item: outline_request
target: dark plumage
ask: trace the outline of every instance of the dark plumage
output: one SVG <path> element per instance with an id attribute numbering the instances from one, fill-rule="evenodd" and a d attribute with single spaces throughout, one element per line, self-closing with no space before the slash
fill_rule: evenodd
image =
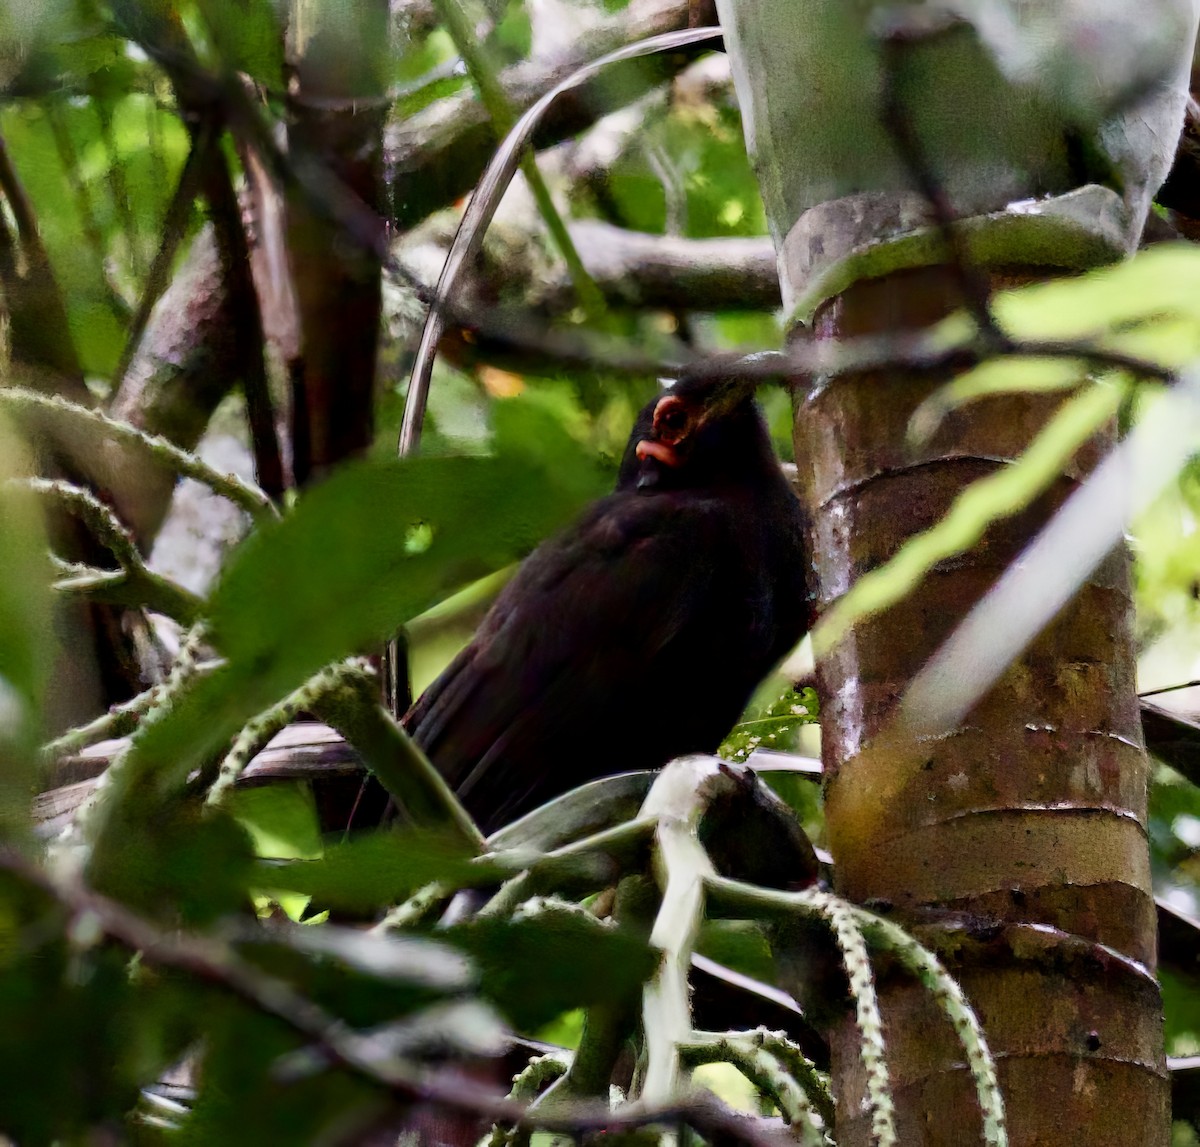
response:
<path id="1" fill-rule="evenodd" d="M 598 776 L 659 766 L 684 753 L 714 750 L 734 723 L 757 684 L 803 635 L 809 619 L 803 511 L 783 476 L 751 392 L 727 383 L 689 383 L 686 379 L 642 409 L 629 440 L 614 493 L 593 504 L 571 528 L 543 544 L 525 561 L 484 619 L 474 638 L 410 710 L 404 723 L 487 833 L 557 795 Z"/>

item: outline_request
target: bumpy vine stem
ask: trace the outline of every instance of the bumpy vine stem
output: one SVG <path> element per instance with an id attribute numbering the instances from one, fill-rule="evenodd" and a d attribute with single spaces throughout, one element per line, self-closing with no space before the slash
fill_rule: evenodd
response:
<path id="1" fill-rule="evenodd" d="M 182 449 L 167 439 L 147 432 L 95 410 L 55 396 L 47 396 L 23 388 L 1 387 L 0 404 L 19 414 L 24 413 L 70 425 L 86 424 L 99 425 L 110 439 L 143 451 L 160 464 L 182 476 L 194 479 L 231 501 L 258 522 L 278 517 L 278 511 L 264 491 L 233 474 L 223 474 L 192 453 Z"/>

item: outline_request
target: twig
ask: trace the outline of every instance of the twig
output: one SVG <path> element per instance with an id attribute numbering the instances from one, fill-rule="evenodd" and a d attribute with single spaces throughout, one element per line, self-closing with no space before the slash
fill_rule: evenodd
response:
<path id="1" fill-rule="evenodd" d="M 383 934 L 393 931 L 416 927 L 433 922 L 441 913 L 454 895 L 455 890 L 438 883 L 431 883 L 419 889 L 405 901 L 391 909 L 369 930 L 373 934 Z"/>
<path id="2" fill-rule="evenodd" d="M 858 915 L 864 934 L 880 948 L 892 952 L 918 979 L 948 1018 L 965 1051 L 983 1118 L 983 1139 L 991 1147 L 1006 1147 L 1005 1111 L 996 1073 L 996 1067 L 978 1019 L 957 982 L 948 973 L 936 956 L 892 922 L 861 911 Z"/>
<path id="3" fill-rule="evenodd" d="M 551 887 L 562 894 L 582 883 L 584 893 L 617 881 L 624 872 L 635 866 L 655 833 L 658 821 L 654 816 L 641 816 L 553 850 L 533 860 L 524 871 L 505 883 L 497 893 L 481 910 L 482 915 L 506 916 L 523 902 Z M 502 858 L 512 853 L 501 852 L 495 854 Z"/>
<path id="4" fill-rule="evenodd" d="M 263 491 L 234 474 L 222 474 L 193 454 L 182 449 L 163 437 L 151 434 L 97 411 L 57 397 L 43 395 L 23 388 L 0 387 L 0 406 L 6 406 L 19 414 L 23 412 L 73 423 L 98 424 L 114 440 L 145 451 L 158 463 L 185 477 L 198 481 L 226 498 L 259 522 L 278 518 L 279 511 Z"/>
<path id="5" fill-rule="evenodd" d="M 803 1147 L 824 1147 L 826 1141 L 823 1129 L 832 1130 L 834 1117 L 833 1103 L 812 1065 L 795 1049 L 807 1067 L 802 1083 L 789 1069 L 795 1057 L 786 1064 L 777 1051 L 779 1040 L 786 1041 L 782 1033 L 770 1033 L 761 1029 L 755 1032 L 741 1033 L 695 1033 L 692 1040 L 680 1047 L 681 1058 L 691 1067 L 712 1063 L 727 1063 L 733 1066 L 764 1095 L 774 1102 L 787 1122 L 794 1128 Z M 809 1087 L 816 1093 L 810 1096 Z"/>
<path id="6" fill-rule="evenodd" d="M 206 119 L 193 137 L 192 144 L 160 228 L 161 242 L 146 276 L 137 309 L 131 322 L 123 349 L 112 379 L 112 392 L 116 392 L 123 381 L 144 334 L 153 308 L 168 285 L 171 268 L 179 245 L 184 235 L 189 214 L 199 189 L 202 168 L 207 162 L 215 137 L 215 129 L 211 119 Z"/>
<path id="7" fill-rule="evenodd" d="M 53 848 L 64 854 L 80 844 L 88 850 L 103 830 L 104 812 L 108 801 L 127 775 L 131 749 L 138 742 L 136 733 L 107 767 L 89 796 L 76 810 L 70 822 L 55 840 Z M 183 643 L 167 678 L 159 687 L 160 692 L 147 709 L 140 731 L 148 727 L 159 714 L 167 712 L 176 696 L 184 689 L 198 669 L 198 659 L 205 636 L 205 624 L 201 622 L 193 626 Z"/>
<path id="8" fill-rule="evenodd" d="M 201 188 L 209 207 L 225 287 L 233 320 L 233 336 L 258 484 L 271 499 L 277 502 L 282 499 L 285 487 L 284 470 L 264 357 L 265 340 L 261 302 L 252 277 L 250 250 L 237 195 L 225 153 L 209 144 L 211 160 L 201 171 Z M 193 147 L 200 147 L 202 130 L 193 132 Z M 206 128 L 214 122 L 210 114 L 203 121 Z"/>
<path id="9" fill-rule="evenodd" d="M 221 762 L 205 801 L 207 806 L 216 807 L 222 804 L 232 790 L 247 765 L 270 741 L 281 730 L 293 721 L 301 711 L 315 709 L 322 698 L 354 676 L 370 670 L 362 659 L 352 658 L 323 669 L 297 689 L 246 724 Z"/>
<path id="10" fill-rule="evenodd" d="M 415 825 L 447 829 L 475 852 L 484 852 L 484 837 L 445 781 L 404 730 L 380 705 L 378 684 L 363 664 L 357 672 L 346 674 L 311 704 L 314 714 L 339 732 L 358 750 L 366 764 L 404 815 Z"/>
<path id="11" fill-rule="evenodd" d="M 810 894 L 810 901 L 832 926 L 847 974 L 861 1040 L 859 1051 L 864 1070 L 866 1096 L 871 1112 L 872 1137 L 876 1147 L 893 1147 L 897 1142 L 895 1111 L 886 1059 L 882 1021 L 872 968 L 864 936 L 850 906 L 834 897 L 819 892 Z"/>
<path id="12" fill-rule="evenodd" d="M 863 940 L 869 940 L 879 948 L 893 953 L 924 985 L 947 1016 L 964 1047 L 983 1117 L 982 1135 L 988 1147 L 1008 1147 L 1004 1108 L 992 1057 L 979 1022 L 960 989 L 933 953 L 895 924 L 857 906 L 820 891 L 785 892 L 759 887 L 717 876 L 706 881 L 709 905 L 715 912 L 745 919 L 787 919 L 798 913 L 818 915 L 833 923 L 857 1004 L 860 1026 L 864 1031 L 864 1061 L 875 1058 L 882 1048 L 882 1032 L 875 1033 L 879 1015 Z M 879 1065 L 867 1064 L 867 1092 L 873 1090 L 872 1075 L 876 1075 L 875 1086 L 886 1082 L 886 1066 L 881 1078 Z M 885 1113 L 876 1107 L 873 1129 L 885 1127 Z M 876 1049 L 867 1054 L 867 1030 Z M 869 994 L 861 994 L 866 982 Z M 883 1142 L 876 1129 L 876 1142 Z"/>
<path id="13" fill-rule="evenodd" d="M 110 550 L 121 568 L 115 572 L 71 564 L 69 576 L 54 582 L 54 588 L 61 592 L 81 595 L 90 599 L 143 607 L 168 616 L 185 626 L 193 624 L 205 605 L 202 598 L 149 568 L 142 558 L 131 536 L 112 510 L 88 490 L 59 479 L 9 479 L 6 484 L 20 486 L 55 501 L 82 520 L 99 542 Z"/>
<path id="14" fill-rule="evenodd" d="M 144 691 L 128 701 L 111 707 L 106 713 L 85 724 L 71 729 L 44 745 L 41 751 L 44 758 L 49 761 L 71 755 L 101 740 L 126 736 L 137 728 L 143 716 L 163 699 L 164 684 L 159 683 Z M 216 661 L 195 668 L 198 675 L 209 671 L 216 666 Z"/>
<path id="15" fill-rule="evenodd" d="M 1200 679 L 1194 679 L 1177 684 L 1139 692 L 1138 696 L 1142 698 L 1195 687 L 1200 685 Z"/>

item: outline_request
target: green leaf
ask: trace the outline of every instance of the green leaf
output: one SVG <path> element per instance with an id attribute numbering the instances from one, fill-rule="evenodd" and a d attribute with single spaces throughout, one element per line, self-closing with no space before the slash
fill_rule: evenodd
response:
<path id="1" fill-rule="evenodd" d="M 436 881 L 455 888 L 484 886 L 501 881 L 508 872 L 486 861 L 472 861 L 469 849 L 444 837 L 409 830 L 394 832 L 378 832 L 327 848 L 322 859 L 260 867 L 253 881 L 259 887 L 304 893 L 312 898 L 316 905 L 360 912 L 383 909 L 406 898 L 423 886 Z"/>
<path id="2" fill-rule="evenodd" d="M 354 1028 L 370 1029 L 467 993 L 479 979 L 470 960 L 453 945 L 414 936 L 378 935 L 355 929 L 326 925 L 277 924 L 269 929 L 256 929 L 237 947 L 244 957 L 265 972 L 289 984 L 296 991 Z"/>
<path id="3" fill-rule="evenodd" d="M 211 616 L 214 641 L 235 668 L 254 676 L 263 690 L 282 694 L 328 663 L 390 634 L 410 617 L 433 604 L 448 588 L 503 565 L 531 547 L 574 507 L 532 467 L 494 459 L 442 458 L 364 463 L 346 468 L 307 495 L 288 518 L 255 534 L 236 553 L 212 597 Z"/>
<path id="4" fill-rule="evenodd" d="M 1073 278 L 1061 278 L 999 293 L 993 299 L 994 314 L 1004 330 L 1016 339 L 1080 339 L 1161 316 L 1180 315 L 1200 320 L 1200 252 L 1190 243 L 1172 243 L 1155 246 L 1122 263 Z M 972 319 L 960 313 L 945 320 L 936 329 L 938 335 L 951 340 L 970 334 Z"/>
<path id="5" fill-rule="evenodd" d="M 513 823 L 502 828 L 487 839 L 491 850 L 532 848 L 547 851 L 635 818 L 657 774 L 649 771 L 617 774 L 586 783 L 531 811 Z"/>
<path id="6" fill-rule="evenodd" d="M 195 804 L 169 798 L 156 803 L 126 800 L 114 801 L 106 831 L 107 844 L 93 851 L 87 877 L 97 890 L 150 917 L 176 923 L 203 925 L 241 909 L 247 902 L 253 860 L 247 835 L 226 812 L 202 812 Z"/>
<path id="7" fill-rule="evenodd" d="M 768 984 L 777 985 L 777 974 L 771 949 L 759 925 L 744 921 L 715 920 L 706 922 L 703 926 L 697 949 L 699 953 L 737 972 Z"/>
<path id="8" fill-rule="evenodd" d="M 224 803 L 233 818 L 251 835 L 256 857 L 310 860 L 321 857 L 323 849 L 314 799 L 307 785 L 297 783 L 234 788 Z"/>
<path id="9" fill-rule="evenodd" d="M 579 500 L 554 482 L 541 469 L 501 458 L 421 458 L 409 460 L 372 460 L 348 466 L 305 495 L 289 516 L 254 533 L 234 554 L 210 600 L 212 636 L 228 664 L 195 683 L 166 718 L 144 729 L 134 748 L 133 774 L 153 767 L 162 790 L 178 784 L 204 753 L 228 739 L 241 725 L 333 661 L 383 640 L 451 589 L 520 557 L 575 508 Z"/>
<path id="10" fill-rule="evenodd" d="M 438 934 L 473 955 L 482 975 L 481 990 L 517 1028 L 527 1031 L 543 1026 L 566 1010 L 600 1003 L 628 1001 L 657 966 L 658 955 L 644 941 L 627 931 L 607 926 L 579 912 L 550 908 L 510 920 L 480 918 L 454 926 Z"/>
<path id="11" fill-rule="evenodd" d="M 388 1103 L 380 1090 L 344 1071 L 329 1070 L 314 1078 L 282 1078 L 277 1068 L 283 1057 L 301 1052 L 305 1042 L 282 1022 L 239 1003 L 215 996 L 206 1000 L 205 1037 L 199 1069 L 199 1094 L 176 1139 L 181 1145 L 239 1147 L 297 1147 L 318 1142 L 335 1142 L 345 1137 L 347 1127 L 365 1128 L 388 1111 Z"/>
<path id="12" fill-rule="evenodd" d="M 283 89 L 284 39 L 277 5 L 270 0 L 200 0 L 199 5 L 221 57 L 221 64 L 226 70 L 243 72 L 274 92 L 279 92 Z"/>
<path id="13" fill-rule="evenodd" d="M 744 762 L 754 750 L 761 748 L 785 752 L 794 750 L 799 729 L 818 720 L 819 708 L 815 690 L 808 688 L 797 691 L 790 682 L 771 677 L 755 694 L 742 717 L 719 748 L 718 755 L 734 761 Z"/>
<path id="14" fill-rule="evenodd" d="M 195 1013 L 188 996 L 171 981 L 130 966 L 130 953 L 118 947 L 88 943 L 86 922 L 74 920 L 42 894 L 0 873 L 0 1055 L 0 1134 L 23 1144 L 86 1141 L 88 1126 L 104 1123 L 116 1126 L 136 1100 L 138 1088 L 149 1084 L 177 1060 L 197 1035 Z"/>

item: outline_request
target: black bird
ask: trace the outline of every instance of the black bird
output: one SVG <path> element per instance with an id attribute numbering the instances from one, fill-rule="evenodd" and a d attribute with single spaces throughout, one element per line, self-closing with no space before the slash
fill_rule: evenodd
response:
<path id="1" fill-rule="evenodd" d="M 726 380 L 690 381 L 686 377 L 641 410 L 625 451 L 614 493 L 593 504 L 573 526 L 534 551 L 503 590 L 471 641 L 407 713 L 404 723 L 486 834 L 569 789 L 598 777 L 630 770 L 653 769 L 684 753 L 713 751 L 734 724 L 757 684 L 804 635 L 810 616 L 804 513 L 784 476 L 749 386 Z"/>

